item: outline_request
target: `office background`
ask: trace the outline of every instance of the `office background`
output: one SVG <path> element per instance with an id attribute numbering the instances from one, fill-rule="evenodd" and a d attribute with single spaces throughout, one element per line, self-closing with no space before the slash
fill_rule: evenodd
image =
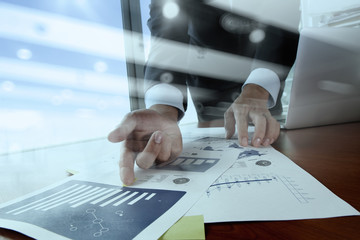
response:
<path id="1" fill-rule="evenodd" d="M 150 0 L 132 1 L 108 0 L 56 0 L 52 1 L 40 0 L 0 0 L 0 154 L 103 137 L 114 127 L 131 108 L 129 93 L 128 69 L 126 65 L 123 24 L 124 14 L 122 2 L 138 2 L 141 14 L 140 24 L 143 35 L 143 44 L 145 56 L 149 49 L 149 32 L 146 25 Z M 346 16 L 354 16 L 356 1 L 352 0 L 342 1 L 341 6 L 335 1 L 330 2 L 322 0 L 315 3 L 311 1 L 303 0 L 301 4 L 302 16 L 302 26 L 319 27 L 329 25 L 336 26 L 339 14 Z M 182 124 L 196 121 L 195 109 L 191 104 Z M 358 22 L 351 21 L 351 17 L 347 26 L 359 26 Z M 288 96 L 285 90 L 284 102 Z M 291 77 L 289 82 L 288 89 L 291 84 Z"/>

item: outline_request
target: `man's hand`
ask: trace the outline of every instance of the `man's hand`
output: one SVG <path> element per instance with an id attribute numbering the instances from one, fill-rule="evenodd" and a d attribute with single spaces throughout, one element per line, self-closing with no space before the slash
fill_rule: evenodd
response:
<path id="1" fill-rule="evenodd" d="M 155 161 L 164 162 L 175 158 L 182 152 L 182 137 L 177 122 L 177 117 L 178 113 L 176 108 L 164 105 L 155 105 L 149 109 L 146 109 L 134 111 L 126 115 L 118 127 L 108 135 L 108 140 L 112 142 L 120 142 L 125 141 L 123 146 L 121 159 L 119 160 L 120 175 L 122 182 L 126 185 L 130 185 L 135 181 L 134 168 L 134 162 L 136 162 L 138 166 L 145 169 L 151 167 Z"/>
<path id="2" fill-rule="evenodd" d="M 267 103 L 269 94 L 266 90 L 259 86 L 254 84 L 248 84 L 243 88 L 243 92 L 241 94 L 234 102 L 224 114 L 226 137 L 231 138 L 235 132 L 235 125 L 237 130 L 240 145 L 244 146 L 248 146 L 248 123 L 252 122 L 256 128 L 251 142 L 254 147 L 267 146 L 273 143 L 278 137 L 280 133 L 280 125 L 271 115 L 271 114 L 267 108 Z"/>

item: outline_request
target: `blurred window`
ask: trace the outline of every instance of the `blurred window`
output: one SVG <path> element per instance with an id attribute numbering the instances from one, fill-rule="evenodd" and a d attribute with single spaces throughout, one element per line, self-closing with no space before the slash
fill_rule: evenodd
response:
<path id="1" fill-rule="evenodd" d="M 124 53 L 121 4 L 119 0 L 30 0 L 0 0 L 0 154 L 14 151 L 103 137 L 115 126 L 130 109 L 126 63 Z"/>

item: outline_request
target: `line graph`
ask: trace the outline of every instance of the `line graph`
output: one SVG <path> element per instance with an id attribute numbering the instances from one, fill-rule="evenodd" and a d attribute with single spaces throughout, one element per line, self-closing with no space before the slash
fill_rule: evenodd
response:
<path id="1" fill-rule="evenodd" d="M 207 195 L 210 196 L 213 191 L 217 191 L 220 192 L 226 189 L 230 190 L 235 187 L 238 188 L 242 188 L 242 187 L 254 184 L 260 185 L 263 184 L 268 184 L 273 181 L 278 181 L 276 176 L 274 176 L 267 174 L 243 174 L 227 175 L 225 174 L 220 177 L 211 185 L 210 186 L 207 191 Z"/>
<path id="2" fill-rule="evenodd" d="M 223 191 L 256 192 L 260 193 L 265 190 L 272 189 L 277 190 L 282 189 L 281 192 L 285 193 L 297 201 L 302 204 L 306 204 L 310 202 L 313 198 L 301 187 L 290 177 L 286 176 L 281 176 L 267 173 L 265 174 L 239 174 L 227 175 L 225 174 L 220 177 L 207 189 L 206 193 L 209 198 L 213 194 L 227 194 Z"/>
<path id="3" fill-rule="evenodd" d="M 232 185 L 242 183 L 247 183 L 249 184 L 253 182 L 265 182 L 263 181 L 267 182 L 272 180 L 274 179 L 255 179 L 253 180 L 234 181 L 232 182 L 218 183 L 210 185 L 210 187 L 215 187 L 225 185 Z"/>

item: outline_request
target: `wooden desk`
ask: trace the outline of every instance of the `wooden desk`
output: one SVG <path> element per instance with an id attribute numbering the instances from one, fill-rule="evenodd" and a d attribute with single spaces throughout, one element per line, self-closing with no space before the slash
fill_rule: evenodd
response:
<path id="1" fill-rule="evenodd" d="M 296 130 L 282 131 L 279 139 L 273 146 L 317 179 L 337 195 L 357 209 L 360 210 L 360 159 L 359 155 L 360 143 L 360 123 L 345 124 Z M 206 239 L 260 239 L 275 240 L 304 239 L 308 240 L 333 239 L 345 240 L 352 239 L 360 240 L 360 217 L 341 217 L 337 218 L 306 220 L 226 223 L 205 224 Z M 67 162 L 73 161 L 75 150 L 78 147 L 74 146 L 67 150 L 68 157 L 57 158 L 55 154 L 51 163 L 42 162 L 51 156 L 45 156 L 40 150 L 27 153 L 35 156 L 38 161 L 29 165 L 26 161 L 26 153 L 21 154 L 18 157 L 22 164 L 11 161 L 6 161 L 6 156 L 0 157 L 0 176 L 1 182 L 0 203 L 22 195 L 66 177 L 63 166 Z M 31 239 L 19 233 L 4 229 L 0 229 L 0 239 Z M 50 171 L 44 172 L 40 175 L 37 171 L 39 166 L 47 166 Z M 76 159 L 88 157 L 85 149 L 81 156 L 75 155 Z M 16 170 L 14 170 L 14 164 L 18 164 Z"/>

